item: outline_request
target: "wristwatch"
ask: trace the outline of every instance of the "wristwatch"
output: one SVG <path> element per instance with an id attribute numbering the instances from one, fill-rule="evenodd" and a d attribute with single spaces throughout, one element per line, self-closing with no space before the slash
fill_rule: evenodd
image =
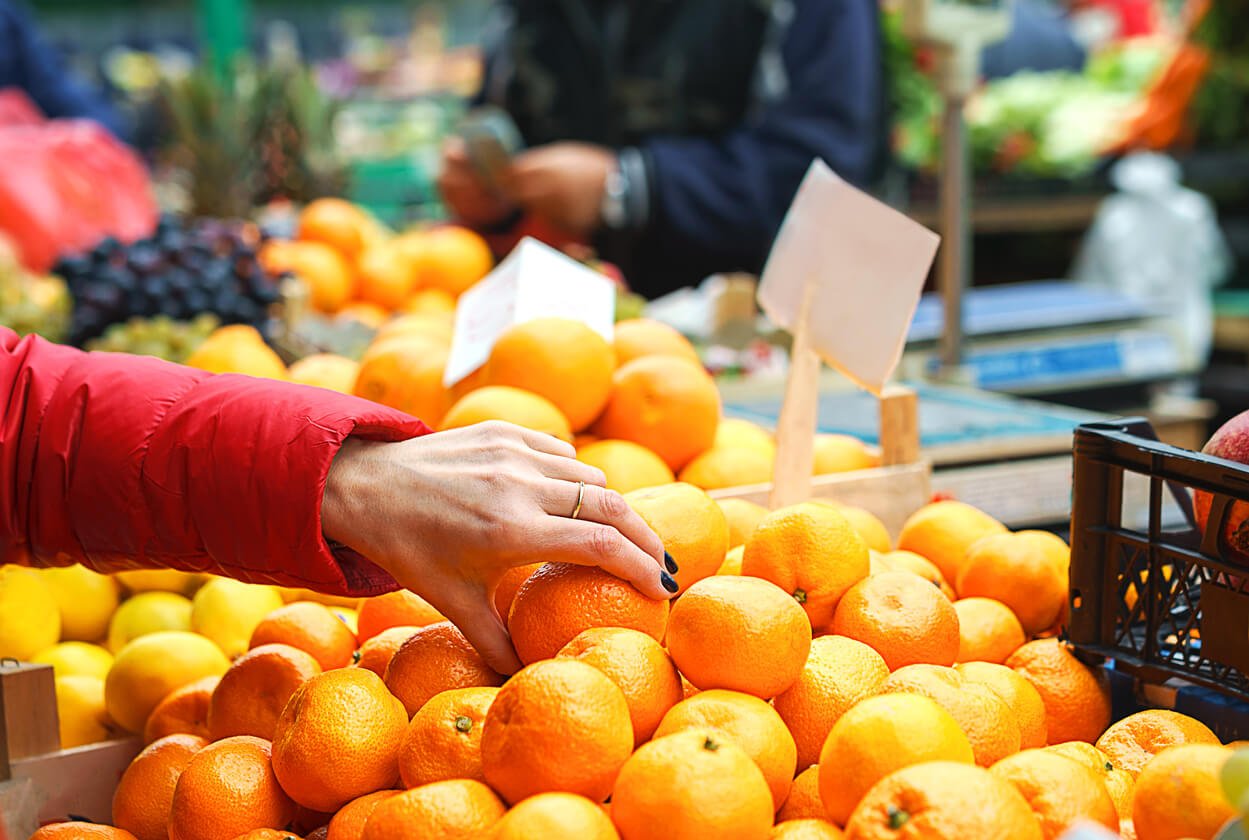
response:
<path id="1" fill-rule="evenodd" d="M 603 224 L 608 228 L 615 230 L 623 229 L 628 221 L 627 200 L 629 183 L 620 164 L 618 157 L 613 164 L 607 175 L 600 207 L 600 217 Z"/>

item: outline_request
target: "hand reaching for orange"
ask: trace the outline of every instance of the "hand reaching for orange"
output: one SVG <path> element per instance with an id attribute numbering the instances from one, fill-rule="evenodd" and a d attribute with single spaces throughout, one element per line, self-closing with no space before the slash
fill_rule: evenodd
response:
<path id="1" fill-rule="evenodd" d="M 493 592 L 508 569 L 545 560 L 597 566 L 629 582 L 650 598 L 665 599 L 678 587 L 664 568 L 663 542 L 615 491 L 606 491 L 603 471 L 577 461 L 573 447 L 552 437 L 505 423 L 490 422 L 398 443 L 378 443 L 349 439 L 335 458 L 328 477 L 322 513 L 324 535 L 353 548 L 391 573 L 397 582 L 422 596 L 459 628 L 494 670 L 510 674 L 520 667 L 504 624 L 493 605 Z M 579 515 L 571 517 L 581 499 Z"/>

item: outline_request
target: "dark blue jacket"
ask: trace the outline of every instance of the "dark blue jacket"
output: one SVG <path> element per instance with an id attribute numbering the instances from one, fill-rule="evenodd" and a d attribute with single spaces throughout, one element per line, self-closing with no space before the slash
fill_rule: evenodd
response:
<path id="1" fill-rule="evenodd" d="M 23 90 L 47 116 L 53 118 L 72 117 L 92 119 L 102 124 L 115 134 L 120 135 L 122 126 L 118 115 L 104 98 L 71 76 L 61 58 L 39 34 L 30 16 L 14 0 L 0 0 L 0 88 L 15 87 Z"/>
<path id="2" fill-rule="evenodd" d="M 718 272 L 760 270 L 784 213 L 812 159 L 819 156 L 850 182 L 866 186 L 877 175 L 886 151 L 885 98 L 877 0 L 512 0 L 496 46 L 491 47 L 482 99 L 508 109 L 530 146 L 566 139 L 602 143 L 641 161 L 645 174 L 646 208 L 627 231 L 601 234 L 595 243 L 604 259 L 620 264 L 633 287 L 650 298 Z"/>

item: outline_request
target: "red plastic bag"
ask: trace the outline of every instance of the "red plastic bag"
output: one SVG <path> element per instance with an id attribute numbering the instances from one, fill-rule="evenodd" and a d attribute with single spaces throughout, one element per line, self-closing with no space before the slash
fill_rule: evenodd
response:
<path id="1" fill-rule="evenodd" d="M 103 237 L 109 234 L 128 242 L 148 235 L 155 227 L 158 214 L 143 164 L 133 152 L 96 123 L 85 120 L 53 120 L 42 123 L 0 126 L 0 229 L 15 239 L 23 265 L 34 272 L 45 272 L 63 255 L 90 249 Z"/>

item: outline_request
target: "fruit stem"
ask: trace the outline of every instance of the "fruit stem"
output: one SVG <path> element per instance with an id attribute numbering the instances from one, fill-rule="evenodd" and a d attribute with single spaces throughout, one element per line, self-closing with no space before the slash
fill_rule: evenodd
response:
<path id="1" fill-rule="evenodd" d="M 462 733 L 467 733 L 472 729 L 473 721 L 468 716 L 458 716 L 455 721 L 455 728 Z"/>
<path id="2" fill-rule="evenodd" d="M 719 749 L 719 744 L 713 740 L 709 735 L 705 740 L 704 745 L 704 749 L 711 751 L 715 751 Z"/>
<path id="3" fill-rule="evenodd" d="M 889 819 L 889 827 L 894 830 L 902 828 L 910 819 L 910 814 L 896 807 L 897 806 L 890 805 L 887 810 L 887 814 Z"/>
<path id="4" fill-rule="evenodd" d="M 794 599 L 800 604 L 805 604 L 807 600 L 807 594 L 804 589 L 799 588 L 794 591 L 793 594 Z"/>

